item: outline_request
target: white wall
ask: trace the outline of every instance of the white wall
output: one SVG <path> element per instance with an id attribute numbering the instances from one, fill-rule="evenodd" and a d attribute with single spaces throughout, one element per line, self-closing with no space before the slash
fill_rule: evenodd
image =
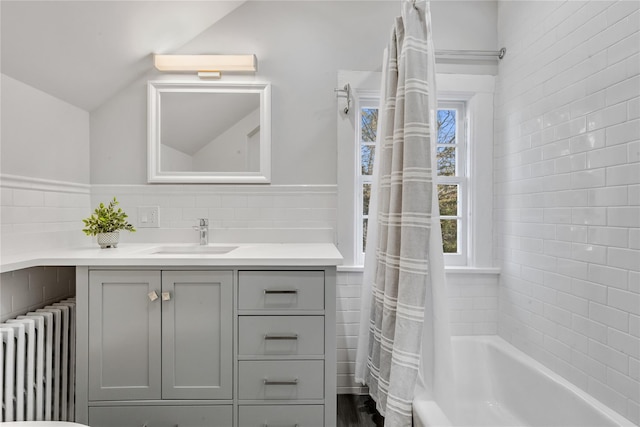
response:
<path id="1" fill-rule="evenodd" d="M 488 0 L 476 1 L 431 0 L 432 23 L 434 43 L 436 50 L 497 50 L 497 2 Z"/>
<path id="2" fill-rule="evenodd" d="M 499 305 L 499 335 L 636 423 L 640 423 L 640 189 L 640 66 L 639 3 L 634 1 L 604 2 L 507 2 L 499 2 L 499 39 L 509 52 L 499 67 L 496 102 L 496 135 L 494 151 L 495 251 L 502 269 Z"/>
<path id="3" fill-rule="evenodd" d="M 334 91 L 337 69 L 376 69 L 380 67 L 381 55 L 393 17 L 400 10 L 396 2 L 270 2 L 247 2 L 175 53 L 256 53 L 258 60 L 256 79 L 269 81 L 272 85 L 272 184 L 336 184 L 335 112 L 336 102 Z M 92 159 L 91 178 L 93 184 L 144 184 L 146 180 L 146 78 L 137 81 L 92 113 L 91 146 Z M 110 167 L 121 161 L 126 165 L 119 174 L 110 173 Z M 238 80 L 238 76 L 224 75 L 223 80 Z M 161 74 L 152 72 L 147 78 L 158 78 Z M 190 78 L 183 75 L 176 78 Z"/>
<path id="4" fill-rule="evenodd" d="M 1 130 L 2 148 L 1 173 L 36 178 L 89 184 L 89 113 L 83 110 L 36 89 L 10 77 L 2 74 L 0 83 L 2 95 L 1 99 L 2 123 Z"/>
<path id="5" fill-rule="evenodd" d="M 39 249 L 80 245 L 83 237 L 81 219 L 89 215 L 89 116 L 87 112 L 7 76 L 1 74 L 1 108 L 2 116 L 1 135 L 2 147 L 0 184 L 1 230 L 0 255 L 4 256 Z"/>
<path id="6" fill-rule="evenodd" d="M 294 185 L 336 184 L 336 99 L 334 91 L 337 70 L 379 70 L 393 19 L 401 11 L 398 1 L 313 1 L 275 2 L 249 1 L 197 37 L 175 53 L 256 53 L 258 60 L 258 71 L 255 78 L 272 82 L 272 184 Z M 91 114 L 91 183 L 96 184 L 146 184 L 146 80 L 161 78 L 160 73 L 150 72 L 119 93 Z M 433 4 L 435 43 L 449 49 L 496 49 L 495 2 L 437 2 Z M 238 76 L 224 75 L 223 80 L 238 80 Z"/>

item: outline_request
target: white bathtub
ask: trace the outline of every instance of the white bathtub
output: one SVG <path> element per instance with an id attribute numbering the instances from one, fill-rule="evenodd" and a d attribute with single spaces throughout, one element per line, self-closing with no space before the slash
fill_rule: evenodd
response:
<path id="1" fill-rule="evenodd" d="M 455 389 L 455 402 L 451 410 L 443 412 L 438 405 L 419 396 L 414 401 L 414 427 L 441 426 L 534 426 L 583 427 L 634 426 L 634 424 L 503 340 L 496 336 L 470 337 L 452 337 L 452 347 L 456 380 Z"/>

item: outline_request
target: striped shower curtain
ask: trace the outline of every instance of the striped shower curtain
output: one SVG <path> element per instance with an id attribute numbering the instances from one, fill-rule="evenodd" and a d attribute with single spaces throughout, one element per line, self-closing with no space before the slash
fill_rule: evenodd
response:
<path id="1" fill-rule="evenodd" d="M 435 155 L 435 105 L 434 62 L 427 2 L 405 0 L 402 4 L 402 17 L 397 18 L 385 56 L 381 109 L 376 150 L 377 156 L 374 176 L 365 262 L 362 314 L 369 313 L 368 319 L 362 317 L 356 367 L 356 379 L 366 383 L 379 411 L 385 418 L 385 426 L 411 426 L 413 399 L 417 382 L 430 399 L 436 400 L 439 391 L 446 388 L 451 372 L 450 349 L 441 236 L 436 187 L 434 181 Z"/>

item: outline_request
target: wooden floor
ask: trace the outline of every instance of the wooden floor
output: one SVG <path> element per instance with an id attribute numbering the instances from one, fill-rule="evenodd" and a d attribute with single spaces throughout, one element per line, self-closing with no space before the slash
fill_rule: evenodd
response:
<path id="1" fill-rule="evenodd" d="M 383 427 L 384 420 L 375 409 L 375 402 L 369 396 L 365 396 L 344 394 L 339 394 L 337 405 L 338 411 L 337 418 L 337 427 Z"/>

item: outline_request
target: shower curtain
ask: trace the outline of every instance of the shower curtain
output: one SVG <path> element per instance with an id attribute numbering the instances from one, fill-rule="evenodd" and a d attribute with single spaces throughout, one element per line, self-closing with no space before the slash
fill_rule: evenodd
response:
<path id="1" fill-rule="evenodd" d="M 397 18 L 384 59 L 381 107 L 374 170 L 374 180 L 369 210 L 369 229 L 367 238 L 362 296 L 361 318 L 356 365 L 356 380 L 367 384 L 378 410 L 385 418 L 385 426 L 411 426 L 413 398 L 416 392 L 425 394 L 427 398 L 445 404 L 448 398 L 452 381 L 450 340 L 439 213 L 435 180 L 435 74 L 428 2 L 404 0 L 402 4 L 402 17 Z"/>

